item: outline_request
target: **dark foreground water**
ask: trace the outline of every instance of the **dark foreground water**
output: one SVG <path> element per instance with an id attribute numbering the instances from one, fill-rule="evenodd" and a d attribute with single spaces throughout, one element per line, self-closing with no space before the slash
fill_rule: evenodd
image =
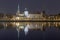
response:
<path id="1" fill-rule="evenodd" d="M 24 33 L 24 31 L 20 31 L 20 33 L 19 37 L 20 35 L 19 40 L 60 40 L 60 30 L 54 27 L 50 27 L 52 28 L 46 28 L 46 30 L 44 31 L 38 30 L 32 31 L 34 30 L 29 30 L 29 32 L 26 36 Z M 16 29 L 5 29 L 7 30 L 1 29 L 0 32 L 0 40 L 18 40 L 17 32 Z"/>

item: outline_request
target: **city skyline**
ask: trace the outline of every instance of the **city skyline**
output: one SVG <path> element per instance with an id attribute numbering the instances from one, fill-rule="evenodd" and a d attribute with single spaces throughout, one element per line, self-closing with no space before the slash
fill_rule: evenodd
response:
<path id="1" fill-rule="evenodd" d="M 0 12 L 5 12 L 3 13 L 7 12 L 16 13 L 18 5 L 19 2 L 20 10 L 20 11 L 24 11 L 25 7 L 26 9 L 27 7 L 28 11 L 32 12 L 30 11 L 36 12 L 34 11 L 38 11 L 42 12 L 40 11 L 45 10 L 47 14 L 56 14 L 60 12 L 60 4 L 59 6 L 60 2 L 59 0 L 48 0 L 50 1 L 46 0 L 45 1 L 41 0 L 18 0 L 20 1 L 16 0 L 0 0 L 0 6 L 1 4 L 0 8 Z"/>

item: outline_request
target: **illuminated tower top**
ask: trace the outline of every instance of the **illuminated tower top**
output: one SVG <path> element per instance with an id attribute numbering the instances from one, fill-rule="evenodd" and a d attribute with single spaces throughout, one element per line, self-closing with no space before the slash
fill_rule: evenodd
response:
<path id="1" fill-rule="evenodd" d="M 19 3 L 18 6 L 18 12 L 20 12 L 19 7 Z"/>
<path id="2" fill-rule="evenodd" d="M 26 7 L 24 13 L 24 14 L 27 18 L 29 15 L 29 13 Z"/>
<path id="3" fill-rule="evenodd" d="M 18 5 L 18 9 L 16 15 L 19 15 L 20 14 L 19 3 Z"/>

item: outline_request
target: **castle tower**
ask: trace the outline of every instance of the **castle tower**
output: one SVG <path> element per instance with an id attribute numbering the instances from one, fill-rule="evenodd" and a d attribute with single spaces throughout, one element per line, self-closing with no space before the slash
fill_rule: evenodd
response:
<path id="1" fill-rule="evenodd" d="M 24 14 L 27 18 L 29 15 L 29 13 L 26 7 L 24 13 Z"/>

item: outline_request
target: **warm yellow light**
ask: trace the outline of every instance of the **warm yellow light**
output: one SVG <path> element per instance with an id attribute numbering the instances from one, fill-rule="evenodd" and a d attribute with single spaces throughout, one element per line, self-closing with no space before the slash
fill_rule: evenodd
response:
<path id="1" fill-rule="evenodd" d="M 19 26 L 19 29 L 24 29 L 24 26 Z"/>
<path id="2" fill-rule="evenodd" d="M 17 20 L 19 20 L 19 17 L 16 17 Z"/>
<path id="3" fill-rule="evenodd" d="M 19 26 L 21 24 L 17 23 L 16 22 L 16 26 Z"/>

